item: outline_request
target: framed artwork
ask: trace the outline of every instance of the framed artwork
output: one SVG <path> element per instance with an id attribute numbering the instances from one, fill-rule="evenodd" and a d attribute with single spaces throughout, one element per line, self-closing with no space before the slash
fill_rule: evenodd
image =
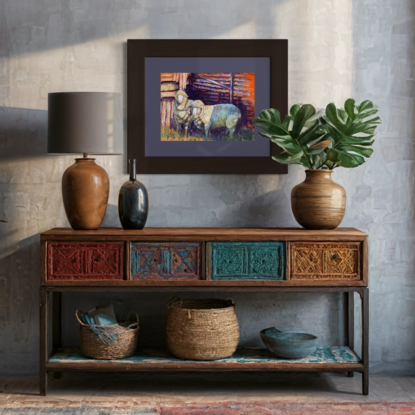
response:
<path id="1" fill-rule="evenodd" d="M 281 153 L 279 147 L 259 135 L 252 122 L 262 109 L 277 108 L 283 117 L 288 113 L 288 40 L 128 40 L 127 85 L 127 113 L 128 159 L 137 159 L 137 174 L 287 174 L 287 166 L 274 162 L 271 157 Z"/>

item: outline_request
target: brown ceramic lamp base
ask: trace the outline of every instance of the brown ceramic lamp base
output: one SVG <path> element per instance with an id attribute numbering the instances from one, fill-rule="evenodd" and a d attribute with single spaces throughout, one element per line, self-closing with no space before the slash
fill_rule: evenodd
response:
<path id="1" fill-rule="evenodd" d="M 75 163 L 66 170 L 62 178 L 62 191 L 64 206 L 68 220 L 72 228 L 76 230 L 91 230 L 98 229 L 103 221 L 108 201 L 109 191 L 109 179 L 105 170 L 95 163 L 95 159 L 89 158 L 84 158 L 80 159 L 75 159 Z"/>

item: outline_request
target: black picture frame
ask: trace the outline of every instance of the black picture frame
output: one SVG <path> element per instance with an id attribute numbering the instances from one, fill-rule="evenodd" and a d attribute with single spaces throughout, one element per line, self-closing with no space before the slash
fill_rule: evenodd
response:
<path id="1" fill-rule="evenodd" d="M 273 161 L 271 157 L 145 157 L 145 58 L 151 57 L 270 57 L 270 106 L 279 110 L 283 119 L 288 112 L 288 40 L 148 40 L 128 39 L 127 44 L 127 151 L 128 159 L 137 159 L 137 173 L 142 174 L 287 174 L 287 166 Z M 270 152 L 273 157 L 282 151 L 276 144 L 270 142 Z"/>

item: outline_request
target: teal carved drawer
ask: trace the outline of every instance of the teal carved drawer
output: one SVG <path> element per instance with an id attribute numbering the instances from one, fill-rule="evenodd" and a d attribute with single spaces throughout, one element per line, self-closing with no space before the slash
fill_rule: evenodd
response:
<path id="1" fill-rule="evenodd" d="M 208 264 L 208 274 L 212 280 L 280 280 L 284 279 L 285 271 L 285 242 L 217 242 L 208 244 L 208 249 L 210 260 Z"/>

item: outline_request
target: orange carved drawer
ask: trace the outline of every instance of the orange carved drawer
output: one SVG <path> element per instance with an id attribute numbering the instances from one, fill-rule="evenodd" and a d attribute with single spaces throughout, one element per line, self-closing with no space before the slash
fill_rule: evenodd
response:
<path id="1" fill-rule="evenodd" d="M 104 280 L 123 279 L 123 260 L 124 242 L 118 242 L 87 243 L 71 242 L 48 242 L 47 249 L 48 257 L 47 270 L 48 280 Z"/>
<path id="2" fill-rule="evenodd" d="M 361 280 L 361 275 L 360 259 L 361 253 L 361 244 L 358 242 L 354 243 L 308 242 L 293 242 L 289 244 L 291 269 L 290 274 L 290 280 L 339 280 L 343 281 L 352 280 Z"/>

